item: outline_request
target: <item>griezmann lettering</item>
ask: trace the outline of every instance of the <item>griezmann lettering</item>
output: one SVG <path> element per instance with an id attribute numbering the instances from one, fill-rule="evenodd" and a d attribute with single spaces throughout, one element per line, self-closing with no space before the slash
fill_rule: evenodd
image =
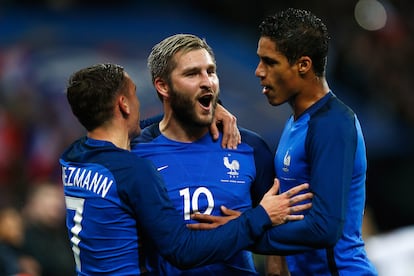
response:
<path id="1" fill-rule="evenodd" d="M 70 167 L 62 167 L 62 181 L 65 186 L 73 186 L 85 189 L 93 192 L 99 195 L 104 198 L 105 198 L 107 194 L 113 183 L 113 180 L 108 178 L 108 177 L 96 172 L 83 168 L 68 166 Z"/>

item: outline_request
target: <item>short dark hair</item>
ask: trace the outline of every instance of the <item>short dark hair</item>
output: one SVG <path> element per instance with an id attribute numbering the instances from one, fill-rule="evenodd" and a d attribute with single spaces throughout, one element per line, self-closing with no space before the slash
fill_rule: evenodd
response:
<path id="1" fill-rule="evenodd" d="M 321 19 L 317 17 L 309 11 L 290 8 L 288 9 L 267 17 L 259 24 L 259 29 L 261 37 L 267 37 L 276 43 L 277 49 L 279 51 L 287 57 L 288 61 L 292 64 L 303 56 L 309 56 L 312 60 L 314 71 L 317 76 L 324 76 L 327 60 L 329 39 L 330 39 L 326 26 Z"/>
<path id="2" fill-rule="evenodd" d="M 66 93 L 67 99 L 71 107 L 73 113 L 85 128 L 90 131 L 100 126 L 113 117 L 113 113 L 114 101 L 117 94 L 122 92 L 125 81 L 125 73 L 124 68 L 118 65 L 106 63 L 108 64 L 98 64 L 84 68 L 72 74 L 68 82 Z"/>

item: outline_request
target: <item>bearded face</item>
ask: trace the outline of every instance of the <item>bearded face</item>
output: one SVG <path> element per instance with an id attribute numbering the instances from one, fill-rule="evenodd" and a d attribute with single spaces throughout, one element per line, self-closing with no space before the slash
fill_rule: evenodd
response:
<path id="1" fill-rule="evenodd" d="M 210 90 L 206 91 L 200 91 L 194 95 L 182 92 L 175 89 L 173 85 L 170 85 L 170 104 L 176 119 L 185 124 L 195 127 L 208 127 L 212 122 L 217 104 L 219 92 L 214 93 Z"/>

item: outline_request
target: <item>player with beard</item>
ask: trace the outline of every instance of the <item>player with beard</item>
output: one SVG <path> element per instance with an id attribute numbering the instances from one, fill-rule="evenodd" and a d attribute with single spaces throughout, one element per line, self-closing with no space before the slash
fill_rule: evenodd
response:
<path id="1" fill-rule="evenodd" d="M 132 152 L 153 161 L 165 180 L 168 193 L 175 206 L 182 214 L 182 220 L 192 224 L 191 214 L 198 212 L 210 215 L 221 215 L 221 205 L 242 212 L 256 205 L 272 184 L 274 178 L 273 155 L 266 143 L 257 133 L 241 128 L 242 143 L 235 149 L 223 149 L 218 141 L 212 141 L 208 128 L 213 119 L 219 96 L 219 82 L 214 54 L 207 42 L 197 36 L 186 34 L 178 34 L 166 38 L 154 46 L 148 58 L 148 66 L 152 75 L 152 81 L 163 104 L 164 116 L 160 122 L 144 129 L 139 137 L 132 144 Z M 159 258 L 160 271 L 167 275 L 257 275 L 252 254 L 248 251 L 242 251 L 228 261 L 189 270 L 179 270 L 163 258 Z"/>

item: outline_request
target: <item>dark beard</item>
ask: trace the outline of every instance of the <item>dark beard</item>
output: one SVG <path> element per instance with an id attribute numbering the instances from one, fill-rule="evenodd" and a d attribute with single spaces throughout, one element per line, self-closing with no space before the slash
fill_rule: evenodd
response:
<path id="1" fill-rule="evenodd" d="M 195 111 L 195 103 L 188 97 L 179 93 L 171 86 L 170 87 L 171 91 L 170 96 L 171 107 L 174 113 L 175 118 L 179 121 L 185 126 L 201 128 L 208 127 L 212 122 L 212 120 L 208 122 L 199 120 Z M 215 109 L 217 105 L 217 99 L 213 103 L 213 109 L 212 118 L 214 117 Z"/>

